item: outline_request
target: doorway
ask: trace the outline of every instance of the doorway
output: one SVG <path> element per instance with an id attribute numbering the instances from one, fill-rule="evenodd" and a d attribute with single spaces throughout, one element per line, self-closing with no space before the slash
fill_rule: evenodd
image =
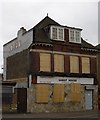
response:
<path id="1" fill-rule="evenodd" d="M 85 104 L 86 110 L 92 110 L 93 106 L 92 101 L 93 97 L 92 99 L 93 94 L 92 96 L 92 90 L 86 90 L 85 93 Z"/>
<path id="2" fill-rule="evenodd" d="M 20 113 L 26 113 L 27 111 L 27 88 L 17 88 L 17 112 Z"/>

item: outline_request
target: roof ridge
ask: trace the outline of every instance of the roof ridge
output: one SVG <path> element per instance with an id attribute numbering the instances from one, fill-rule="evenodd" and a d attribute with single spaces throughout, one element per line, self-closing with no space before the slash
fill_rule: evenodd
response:
<path id="1" fill-rule="evenodd" d="M 47 15 L 47 16 L 43 18 L 40 22 L 36 24 L 33 28 L 37 26 L 42 23 L 45 19 L 49 19 L 56 23 L 56 24 L 60 25 L 60 24 L 51 18 Z"/>

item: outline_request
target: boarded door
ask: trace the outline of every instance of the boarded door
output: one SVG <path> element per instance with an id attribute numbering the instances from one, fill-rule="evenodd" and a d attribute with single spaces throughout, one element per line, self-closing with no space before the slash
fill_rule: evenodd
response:
<path id="1" fill-rule="evenodd" d="M 20 113 L 26 113 L 27 111 L 27 89 L 25 88 L 17 88 L 17 112 Z"/>
<path id="2" fill-rule="evenodd" d="M 86 90 L 85 93 L 85 102 L 86 110 L 91 110 L 92 108 L 92 90 Z"/>

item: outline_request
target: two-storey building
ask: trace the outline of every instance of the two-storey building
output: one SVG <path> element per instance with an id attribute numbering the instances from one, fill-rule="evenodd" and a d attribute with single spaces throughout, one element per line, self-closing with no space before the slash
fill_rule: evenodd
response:
<path id="1" fill-rule="evenodd" d="M 81 34 L 82 29 L 74 27 L 65 26 L 61 25 L 47 16 L 35 26 L 27 32 L 24 28 L 20 29 L 16 38 L 8 43 L 4 45 L 4 76 L 5 80 L 10 80 L 18 82 L 15 87 L 20 88 L 24 87 L 27 88 L 27 112 L 58 112 L 69 111 L 82 110 L 97 109 L 97 94 L 98 86 L 97 88 L 96 67 L 96 50 L 94 46 L 88 43 L 82 39 Z"/>

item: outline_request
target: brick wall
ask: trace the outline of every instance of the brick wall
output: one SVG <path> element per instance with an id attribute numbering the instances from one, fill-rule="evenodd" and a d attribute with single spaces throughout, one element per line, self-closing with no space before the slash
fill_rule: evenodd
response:
<path id="1" fill-rule="evenodd" d="M 28 58 L 28 50 L 25 50 L 21 52 L 7 58 L 7 79 L 11 79 L 22 78 L 26 77 L 28 72 L 28 61 L 29 63 Z"/>

